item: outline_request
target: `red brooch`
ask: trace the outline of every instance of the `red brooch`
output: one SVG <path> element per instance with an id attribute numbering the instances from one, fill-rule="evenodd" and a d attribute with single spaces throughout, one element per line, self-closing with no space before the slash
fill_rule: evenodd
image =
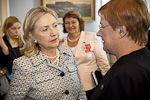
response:
<path id="1" fill-rule="evenodd" d="M 85 47 L 85 51 L 86 53 L 91 52 L 91 45 L 90 44 L 86 44 Z"/>
<path id="2" fill-rule="evenodd" d="M 84 43 L 85 45 L 82 47 L 84 48 L 86 53 L 91 52 L 93 50 L 91 44 L 89 42 L 89 44 L 85 44 L 85 41 Z"/>

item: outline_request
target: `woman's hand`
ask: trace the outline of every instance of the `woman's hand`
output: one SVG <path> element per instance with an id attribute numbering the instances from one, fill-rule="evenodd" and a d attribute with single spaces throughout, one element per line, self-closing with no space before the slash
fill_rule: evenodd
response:
<path id="1" fill-rule="evenodd" d="M 1 69 L 4 73 L 5 74 L 0 73 L 0 80 L 3 75 L 8 73 L 8 71 L 6 67 L 5 65 L 5 67 Z"/>

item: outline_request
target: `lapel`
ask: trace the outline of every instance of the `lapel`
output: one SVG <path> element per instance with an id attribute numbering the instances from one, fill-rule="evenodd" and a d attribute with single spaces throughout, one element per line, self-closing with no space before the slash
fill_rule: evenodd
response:
<path id="1" fill-rule="evenodd" d="M 66 50 L 61 47 L 58 47 L 58 48 L 60 55 L 60 60 L 59 65 L 58 65 L 51 63 L 51 61 L 45 56 L 47 55 L 45 55 L 41 52 L 37 53 L 39 54 L 33 54 L 35 55 L 31 56 L 31 62 L 32 62 L 34 67 L 37 67 L 42 63 L 46 62 L 47 66 L 61 71 L 64 69 L 63 65 L 65 61 L 69 58 L 70 54 L 67 52 L 66 51 Z"/>
<path id="2" fill-rule="evenodd" d="M 68 59 L 70 55 L 66 50 L 61 47 L 63 46 L 59 46 L 59 49 L 60 53 L 59 51 L 60 55 L 60 61 L 59 65 L 63 65 L 64 62 Z"/>
<path id="3" fill-rule="evenodd" d="M 80 54 L 82 47 L 84 41 L 85 43 L 85 32 L 81 31 L 81 35 L 78 43 L 77 46 L 75 53 L 75 57 L 76 56 L 79 54 Z"/>

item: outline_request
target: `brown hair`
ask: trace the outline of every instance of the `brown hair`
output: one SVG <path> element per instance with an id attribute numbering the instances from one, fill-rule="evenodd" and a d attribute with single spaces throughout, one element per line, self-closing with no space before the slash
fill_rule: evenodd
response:
<path id="1" fill-rule="evenodd" d="M 148 39 L 147 38 L 148 28 L 149 30 L 150 24 L 150 17 L 146 5 L 143 0 L 112 0 L 105 5 L 100 8 L 98 12 L 99 14 L 103 14 L 105 18 L 114 30 L 118 27 L 124 25 L 127 29 L 128 33 L 129 32 L 128 36 L 130 36 L 132 40 L 133 40 L 140 45 L 145 44 L 147 44 Z"/>
<path id="2" fill-rule="evenodd" d="M 80 28 L 80 32 L 83 31 L 84 31 L 84 25 L 85 23 L 82 17 L 78 12 L 74 11 L 68 11 L 63 17 L 63 32 L 66 33 L 67 33 L 65 27 L 65 18 L 67 17 L 68 18 L 73 17 L 71 18 L 76 18 L 79 22 Z"/>

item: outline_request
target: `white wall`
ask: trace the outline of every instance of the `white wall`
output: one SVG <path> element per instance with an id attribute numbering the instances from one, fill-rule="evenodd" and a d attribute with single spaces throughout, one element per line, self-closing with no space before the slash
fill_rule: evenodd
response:
<path id="1" fill-rule="evenodd" d="M 41 0 L 9 0 L 10 10 L 10 16 L 14 16 L 18 17 L 21 21 L 21 22 L 23 26 L 24 19 L 26 14 L 31 8 L 41 5 Z M 85 25 L 85 31 L 89 31 L 97 33 L 98 29 L 99 31 L 99 27 L 98 27 L 100 22 L 100 18 L 98 14 L 98 11 L 101 5 L 101 0 L 94 0 L 96 1 L 95 6 L 96 4 L 95 11 L 95 18 L 96 20 L 92 22 L 86 22 Z M 64 37 L 65 36 L 67 35 L 63 33 L 62 25 L 60 24 L 59 23 L 60 33 L 60 38 Z"/>
<path id="2" fill-rule="evenodd" d="M 32 8 L 36 6 L 39 6 L 41 4 L 41 0 L 9 0 L 10 12 L 10 16 L 14 16 L 18 17 L 21 21 L 23 27 L 23 25 L 24 19 L 27 12 Z"/>

